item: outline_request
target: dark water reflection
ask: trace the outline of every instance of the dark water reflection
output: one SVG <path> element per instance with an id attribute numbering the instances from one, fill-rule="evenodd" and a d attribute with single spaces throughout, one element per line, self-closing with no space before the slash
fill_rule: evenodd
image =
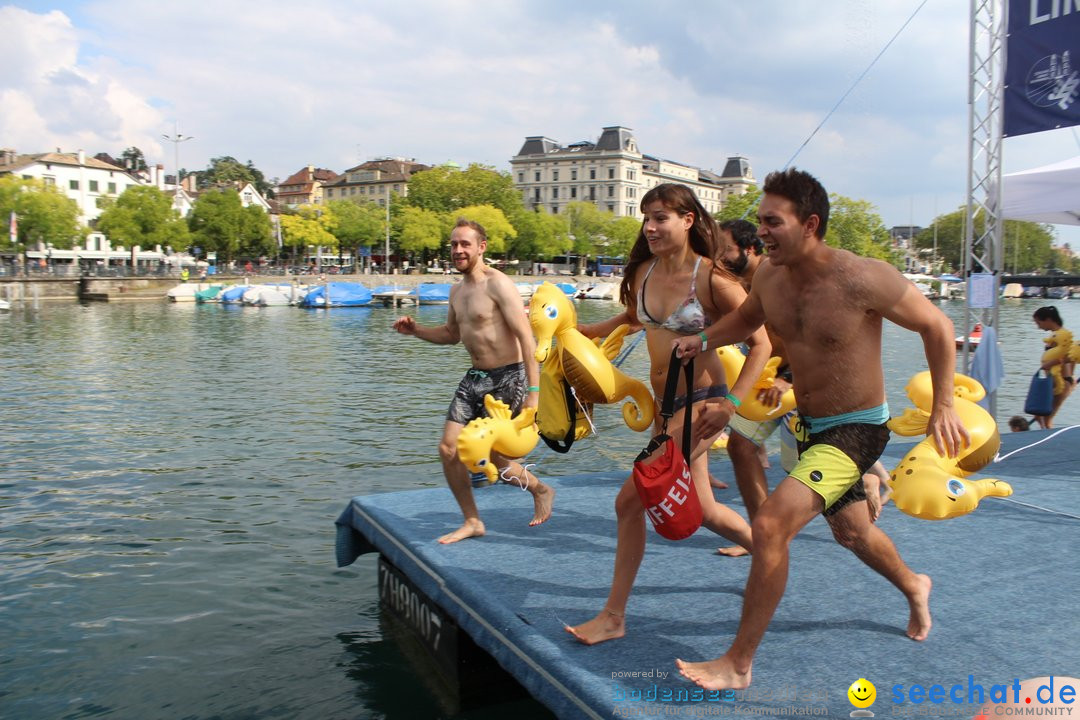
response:
<path id="1" fill-rule="evenodd" d="M 0 692 L 0 716 L 24 718 L 141 717 L 236 718 L 445 717 L 448 712 L 418 678 L 380 625 L 372 557 L 342 571 L 333 568 L 334 519 L 353 495 L 443 485 L 434 449 L 452 388 L 468 364 L 462 348 L 430 346 L 390 332 L 395 310 L 358 309 L 333 312 L 136 303 L 124 304 L 19 306 L 0 316 L 0 367 L 5 411 L 0 429 L 0 663 L 5 681 Z M 539 471 L 548 477 L 628 465 L 644 441 L 623 426 L 616 407 L 597 413 L 601 435 L 567 457 L 539 452 Z M 1041 333 L 1029 320 L 1036 303 L 1018 301 L 1002 309 L 1007 377 L 999 403 L 1002 422 L 1019 407 L 1041 350 Z M 894 414 L 907 405 L 901 391 L 908 376 L 926 365 L 916 337 L 891 326 L 887 329 L 885 366 Z M 530 701 L 465 713 L 460 717 L 545 717 L 544 709 Z M 603 318 L 617 306 L 596 302 L 579 306 L 585 320 Z M 646 353 L 638 348 L 623 367 L 633 376 L 645 377 Z M 1080 313 L 1065 301 L 1058 303 L 1069 327 L 1080 328 Z M 420 308 L 421 322 L 441 323 L 445 308 Z M 1062 426 L 1080 420 L 1075 399 L 1059 416 Z M 944 307 L 959 319 L 964 309 L 958 303 Z"/>

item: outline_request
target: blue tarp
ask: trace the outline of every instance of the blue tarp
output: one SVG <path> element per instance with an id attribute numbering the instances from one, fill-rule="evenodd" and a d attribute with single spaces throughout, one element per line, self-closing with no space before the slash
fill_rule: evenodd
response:
<path id="1" fill-rule="evenodd" d="M 250 287 L 242 284 L 237 286 L 231 287 L 222 292 L 218 299 L 222 303 L 238 303 L 242 302 L 242 296 Z"/>
<path id="2" fill-rule="evenodd" d="M 439 283 L 424 283 L 416 288 L 417 297 L 419 302 L 427 304 L 438 303 L 444 303 L 449 301 L 449 297 L 451 285 Z"/>
<path id="3" fill-rule="evenodd" d="M 343 307 L 368 305 L 372 299 L 372 291 L 359 283 L 334 282 L 314 288 L 306 294 L 300 304 L 305 307 Z M 329 303 L 326 298 L 329 289 Z"/>

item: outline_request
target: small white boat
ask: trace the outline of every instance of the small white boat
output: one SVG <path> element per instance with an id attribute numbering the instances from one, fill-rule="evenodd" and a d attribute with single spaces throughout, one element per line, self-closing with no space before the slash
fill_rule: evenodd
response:
<path id="1" fill-rule="evenodd" d="M 9 311 L 11 307 L 10 302 L 4 299 L 0 299 L 0 311 Z"/>
<path id="2" fill-rule="evenodd" d="M 1017 299 L 1022 297 L 1023 293 L 1023 286 L 1019 283 L 1007 283 L 1002 290 L 1002 297 L 1004 298 Z"/>
<path id="3" fill-rule="evenodd" d="M 619 284 L 612 282 L 598 282 L 585 291 L 583 297 L 587 299 L 614 300 L 618 297 L 619 289 Z"/>
<path id="4" fill-rule="evenodd" d="M 169 289 L 166 293 L 166 297 L 173 302 L 190 302 L 194 303 L 197 300 L 195 295 L 199 288 L 198 284 L 193 283 L 189 284 L 185 283 L 181 283 Z"/>

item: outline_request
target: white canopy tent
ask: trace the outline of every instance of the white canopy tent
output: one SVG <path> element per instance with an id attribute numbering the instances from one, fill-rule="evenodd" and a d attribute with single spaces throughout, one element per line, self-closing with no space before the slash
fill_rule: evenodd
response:
<path id="1" fill-rule="evenodd" d="M 1067 160 L 1037 168 L 1004 175 L 1002 183 L 1002 218 L 1054 224 L 1080 225 L 1080 155 Z"/>

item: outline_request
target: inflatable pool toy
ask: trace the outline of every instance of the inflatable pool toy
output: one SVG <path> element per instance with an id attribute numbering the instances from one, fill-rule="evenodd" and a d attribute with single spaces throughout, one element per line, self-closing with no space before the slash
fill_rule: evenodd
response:
<path id="1" fill-rule="evenodd" d="M 537 408 L 525 408 L 514 418 L 508 405 L 488 394 L 483 398 L 488 417 L 475 418 L 465 425 L 457 439 L 458 457 L 472 473 L 484 473 L 491 484 L 498 480 L 498 471 L 490 456 L 493 451 L 507 458 L 522 458 L 535 448 L 539 437 L 534 421 Z"/>
<path id="2" fill-rule="evenodd" d="M 1041 363 L 1045 364 L 1051 362 L 1055 363 L 1049 370 L 1054 382 L 1054 395 L 1060 395 L 1065 389 L 1065 381 L 1063 377 L 1061 361 L 1074 355 L 1072 351 L 1074 346 L 1072 332 L 1064 328 L 1060 328 L 1044 339 L 1044 343 L 1047 347 L 1041 358 Z"/>
<path id="3" fill-rule="evenodd" d="M 572 303 L 562 290 L 548 282 L 544 282 L 536 289 L 530 303 L 529 320 L 537 340 L 536 361 L 546 364 L 553 359 L 580 402 L 602 404 L 613 403 L 627 397 L 632 398 L 622 406 L 623 419 L 630 428 L 642 432 L 652 424 L 655 408 L 651 392 L 643 383 L 624 374 L 611 362 L 616 356 L 626 333 L 626 327 L 618 329 L 598 345 L 577 330 L 576 312 Z M 538 413 L 542 418 L 547 409 L 542 396 Z"/>
<path id="4" fill-rule="evenodd" d="M 781 358 L 774 356 L 769 359 L 762 373 L 742 401 L 736 414 L 753 421 L 758 422 L 780 418 L 796 407 L 796 399 L 792 389 L 787 390 L 781 397 L 780 404 L 775 407 L 765 407 L 758 398 L 760 391 L 773 387 Z M 742 369 L 746 358 L 736 345 L 729 345 L 716 349 L 724 368 L 729 386 L 734 383 Z"/>
<path id="5" fill-rule="evenodd" d="M 552 449 L 561 453 L 567 453 L 574 442 L 591 434 L 593 404 L 581 402 L 565 377 L 558 354 L 551 354 L 541 368 L 540 374 L 537 422 L 541 438 Z M 614 351 L 618 354 L 627 326 L 623 326 L 611 334 L 612 342 L 616 344 Z"/>
<path id="6" fill-rule="evenodd" d="M 969 513 L 976 508 L 982 498 L 988 496 L 1007 497 L 1013 493 L 1009 483 L 993 479 L 972 481 L 963 479 L 992 462 L 1000 447 L 1000 437 L 996 423 L 989 413 L 977 404 L 986 395 L 982 385 L 968 376 L 957 373 L 954 377 L 954 410 L 970 436 L 970 443 L 953 458 L 940 455 L 933 437 L 927 437 L 908 451 L 890 475 L 888 483 L 892 491 L 891 499 L 902 512 L 922 519 L 943 520 Z M 902 415 L 889 421 L 889 429 L 902 436 L 914 436 L 926 433 L 933 399 L 932 381 L 929 371 L 923 371 L 912 377 L 905 389 L 909 398 L 917 407 L 906 409 Z"/>

